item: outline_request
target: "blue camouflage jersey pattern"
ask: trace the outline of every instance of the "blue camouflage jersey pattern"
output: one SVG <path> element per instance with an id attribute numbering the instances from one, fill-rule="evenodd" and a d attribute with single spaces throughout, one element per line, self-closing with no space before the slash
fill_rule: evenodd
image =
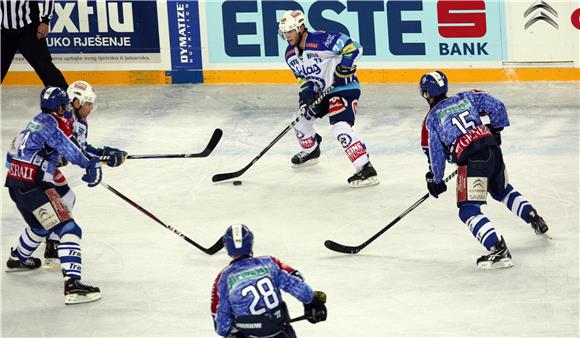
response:
<path id="1" fill-rule="evenodd" d="M 63 158 L 70 162 L 83 168 L 89 167 L 89 159 L 84 153 L 82 148 L 77 141 L 73 132 L 73 124 L 72 120 L 58 115 L 55 113 L 41 113 L 36 115 L 23 131 L 15 138 L 7 155 L 7 165 L 9 168 L 9 177 L 16 179 L 23 179 L 22 175 L 18 175 L 17 168 L 23 168 L 23 166 L 34 171 L 38 169 L 50 175 L 54 175 Z"/>
<path id="2" fill-rule="evenodd" d="M 362 54 L 362 48 L 360 44 L 344 34 L 336 32 L 332 32 L 315 31 L 313 32 L 307 32 L 305 48 L 300 55 L 299 47 L 288 46 L 285 53 L 285 60 L 295 76 L 301 84 L 307 81 L 312 81 L 315 85 L 318 92 L 322 92 L 333 84 L 335 67 L 339 64 L 347 68 L 351 68 Z M 347 85 L 334 88 L 331 93 L 352 89 L 361 89 L 357 79 Z"/>
<path id="3" fill-rule="evenodd" d="M 483 125 L 481 117 L 488 114 L 492 128 L 501 128 L 509 126 L 509 121 L 506 109 L 503 103 L 487 93 L 475 90 L 468 92 L 462 92 L 438 102 L 428 113 L 423 123 L 422 144 L 427 154 L 435 182 L 440 183 L 443 179 L 445 168 L 445 160 L 457 164 L 462 157 L 463 152 L 474 142 L 484 138 L 493 136 L 488 127 Z"/>
<path id="4" fill-rule="evenodd" d="M 215 320 L 217 333 L 221 336 L 229 335 L 235 324 L 235 318 L 245 315 L 261 315 L 283 303 L 281 290 L 289 293 L 303 303 L 311 303 L 313 296 L 313 290 L 299 278 L 289 274 L 286 267 L 271 255 L 261 257 L 248 257 L 232 261 L 220 274 L 216 282 L 217 294 Z"/>

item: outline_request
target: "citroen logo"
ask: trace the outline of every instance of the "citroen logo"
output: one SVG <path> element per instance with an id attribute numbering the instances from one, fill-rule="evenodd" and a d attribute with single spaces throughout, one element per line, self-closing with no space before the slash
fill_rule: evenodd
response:
<path id="1" fill-rule="evenodd" d="M 474 189 L 475 188 L 480 187 L 478 188 L 483 188 L 484 186 L 483 180 L 479 179 L 476 179 L 473 184 Z"/>
<path id="2" fill-rule="evenodd" d="M 524 18 L 526 18 L 535 12 L 535 14 L 531 16 L 525 24 L 524 28 L 527 30 L 531 26 L 538 21 L 545 21 L 556 29 L 559 29 L 559 24 L 548 14 L 550 14 L 556 18 L 558 17 L 557 11 L 543 0 L 535 1 L 524 13 Z"/>
<path id="3" fill-rule="evenodd" d="M 42 208 L 41 208 L 38 213 L 39 213 L 39 218 L 40 216 L 41 222 L 42 222 L 48 218 L 50 218 L 50 214 L 49 213 L 46 209 Z"/>

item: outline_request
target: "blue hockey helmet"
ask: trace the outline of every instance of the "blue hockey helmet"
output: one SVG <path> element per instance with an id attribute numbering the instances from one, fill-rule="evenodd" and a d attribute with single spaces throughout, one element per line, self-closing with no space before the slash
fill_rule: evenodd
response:
<path id="1" fill-rule="evenodd" d="M 253 248 L 253 241 L 254 237 L 252 232 L 246 225 L 242 224 L 236 224 L 229 226 L 223 237 L 223 241 L 229 256 L 234 256 L 251 255 Z"/>
<path id="2" fill-rule="evenodd" d="M 427 98 L 427 94 L 432 97 L 436 97 L 448 92 L 448 80 L 444 73 L 440 71 L 436 71 L 427 73 L 422 76 L 419 84 L 420 94 L 425 98 Z"/>
<path id="3" fill-rule="evenodd" d="M 46 110 L 52 112 L 57 112 L 60 105 L 64 106 L 65 112 L 69 103 L 69 99 L 67 93 L 63 89 L 56 87 L 47 87 L 42 90 L 40 97 L 40 105 L 41 109 Z"/>

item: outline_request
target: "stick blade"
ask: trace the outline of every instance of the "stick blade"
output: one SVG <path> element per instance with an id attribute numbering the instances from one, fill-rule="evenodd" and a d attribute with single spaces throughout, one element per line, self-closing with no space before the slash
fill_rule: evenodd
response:
<path id="1" fill-rule="evenodd" d="M 237 172 L 233 172 L 231 173 L 225 173 L 217 174 L 212 177 L 212 182 L 218 182 L 222 181 L 227 180 L 241 176 L 241 173 Z"/>
<path id="2" fill-rule="evenodd" d="M 224 248 L 224 245 L 222 237 L 220 237 L 217 242 L 205 251 L 208 255 L 212 255 L 218 252 L 223 248 Z"/>
<path id="3" fill-rule="evenodd" d="M 329 249 L 330 250 L 342 253 L 349 254 L 356 254 L 362 249 L 359 247 L 355 247 L 343 245 L 330 240 L 326 240 L 324 243 L 325 247 Z"/>
<path id="4" fill-rule="evenodd" d="M 191 154 L 191 155 L 187 157 L 206 157 L 210 155 L 212 151 L 216 148 L 223 134 L 223 132 L 220 128 L 216 128 L 213 133 L 205 149 L 200 153 L 195 154 Z"/>

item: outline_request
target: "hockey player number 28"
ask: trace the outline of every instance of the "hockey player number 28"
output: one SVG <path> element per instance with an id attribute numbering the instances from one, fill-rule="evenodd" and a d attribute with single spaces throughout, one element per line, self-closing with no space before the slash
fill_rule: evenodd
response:
<path id="1" fill-rule="evenodd" d="M 252 302 L 249 308 L 250 313 L 254 315 L 260 315 L 268 311 L 264 308 L 256 309 L 260 299 L 263 298 L 265 304 L 268 309 L 273 309 L 279 305 L 279 300 L 276 293 L 274 286 L 269 278 L 266 277 L 261 279 L 254 285 L 250 285 L 241 290 L 241 295 L 245 297 L 247 294 L 252 294 L 253 298 Z"/>
<path id="2" fill-rule="evenodd" d="M 465 116 L 469 115 L 469 111 L 465 111 L 452 118 L 452 124 L 456 126 L 463 134 L 466 134 L 468 130 L 474 127 L 475 127 L 475 125 L 473 121 L 466 121 Z"/>

